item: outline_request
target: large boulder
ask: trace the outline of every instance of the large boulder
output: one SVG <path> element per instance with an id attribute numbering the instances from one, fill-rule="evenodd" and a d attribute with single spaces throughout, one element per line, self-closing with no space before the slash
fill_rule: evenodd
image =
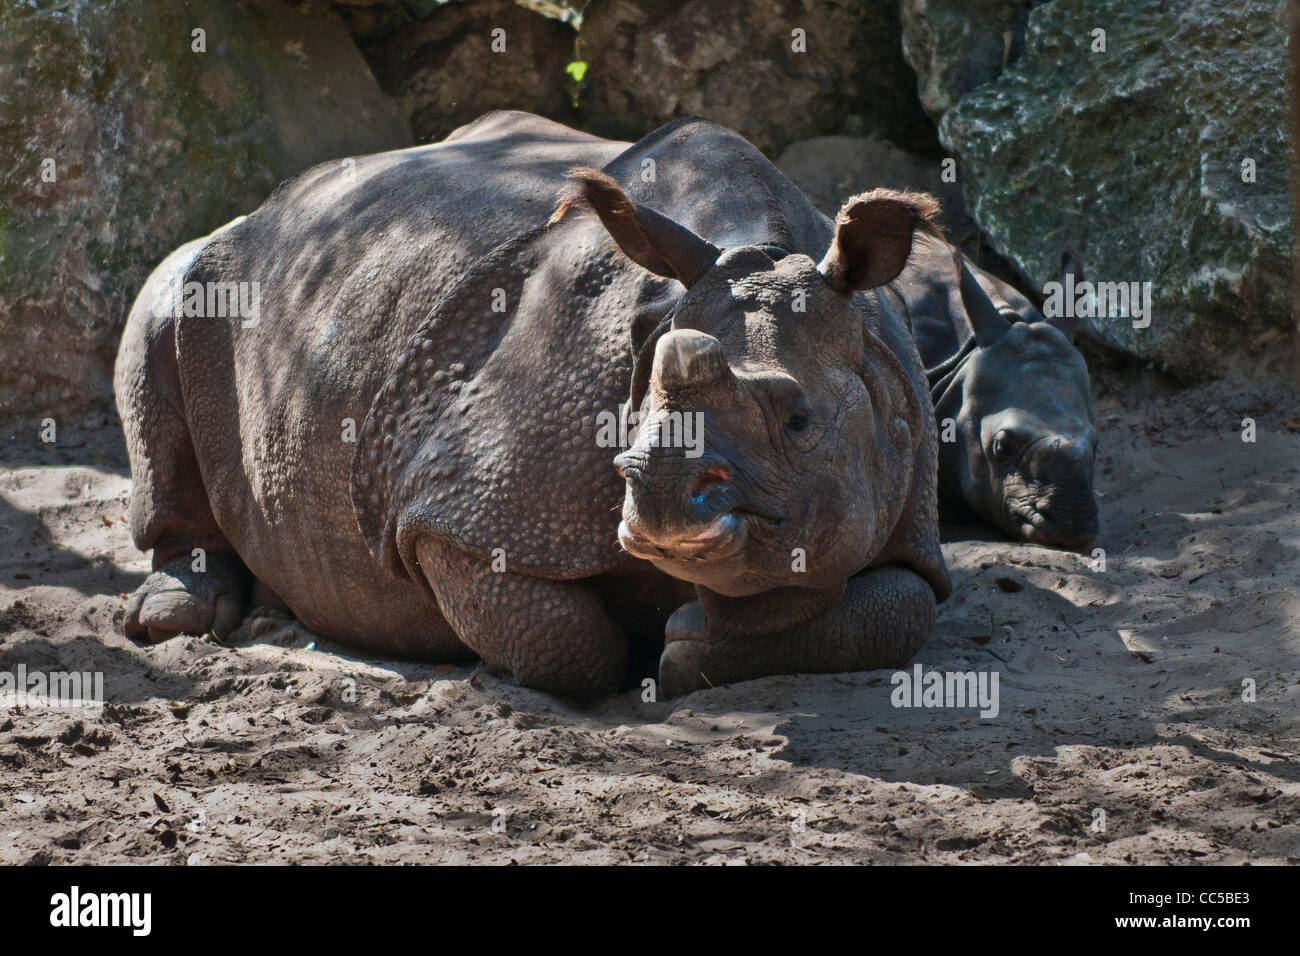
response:
<path id="1" fill-rule="evenodd" d="M 1024 57 L 997 80 L 967 95 L 943 116 L 940 138 L 961 159 L 963 184 L 974 216 L 998 246 L 1039 286 L 1055 278 L 1063 249 L 1081 251 L 1088 279 L 1152 283 L 1153 313 L 1147 328 L 1123 315 L 1083 319 L 1083 330 L 1103 343 L 1188 377 L 1202 377 L 1235 362 L 1251 367 L 1283 350 L 1278 347 L 1290 335 L 1290 275 L 1293 238 L 1288 195 L 1290 161 L 1284 0 L 1183 0 L 1055 0 L 1030 11 Z M 1105 52 L 1093 52 L 1095 29 L 1105 29 Z"/>
<path id="2" fill-rule="evenodd" d="M 382 88 L 399 101 L 419 142 L 442 140 L 450 131 L 494 109 L 521 109 L 572 124 L 576 120 L 571 79 L 565 68 L 573 60 L 576 36 L 571 26 L 521 6 L 511 0 L 476 0 L 440 6 L 426 18 L 362 44 Z"/>
<path id="3" fill-rule="evenodd" d="M 901 0 L 902 43 L 905 59 L 916 72 L 919 99 L 926 111 L 936 120 L 962 96 L 997 77 L 1011 63 L 1016 62 L 1023 50 L 1025 25 L 1029 8 L 1041 0 Z"/>
<path id="4" fill-rule="evenodd" d="M 149 272 L 172 248 L 256 207 L 281 180 L 324 160 L 410 145 L 410 132 L 401 114 L 381 92 L 349 37 L 336 25 L 309 20 L 277 2 L 222 0 L 73 0 L 57 5 L 0 3 L 0 332 L 0 418 L 52 416 L 108 401 L 118 335 L 132 299 Z M 206 52 L 196 52 L 194 30 L 202 30 Z"/>
<path id="5" fill-rule="evenodd" d="M 585 9 L 580 33 L 589 69 L 589 95 L 584 102 L 584 124 L 607 135 L 635 139 L 662 124 L 682 116 L 701 115 L 734 128 L 772 156 L 790 142 L 819 134 L 874 131 L 911 149 L 935 149 L 934 132 L 917 99 L 915 77 L 903 58 L 899 37 L 898 0 L 846 0 L 809 4 L 794 0 L 756 0 L 740 5 L 731 0 L 592 0 Z M 803 52 L 795 52 L 795 30 L 803 30 Z"/>

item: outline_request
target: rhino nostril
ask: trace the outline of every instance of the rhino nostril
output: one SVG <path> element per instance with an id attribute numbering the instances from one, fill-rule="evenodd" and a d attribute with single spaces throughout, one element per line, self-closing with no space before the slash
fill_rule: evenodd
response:
<path id="1" fill-rule="evenodd" d="M 729 511 L 738 503 L 735 487 L 730 482 L 731 474 L 729 469 L 719 464 L 707 468 L 697 477 L 690 490 L 689 511 L 691 518 L 698 522 L 708 522 L 719 515 Z"/>
<path id="2" fill-rule="evenodd" d="M 696 481 L 691 491 L 692 500 L 702 499 L 710 486 L 729 481 L 731 476 L 729 470 L 722 466 L 711 466 L 702 473 Z"/>
<path id="3" fill-rule="evenodd" d="M 625 479 L 629 478 L 629 472 L 633 472 L 631 477 L 635 478 L 645 466 L 645 458 L 631 451 L 624 451 L 613 458 L 613 465 L 617 473 Z"/>

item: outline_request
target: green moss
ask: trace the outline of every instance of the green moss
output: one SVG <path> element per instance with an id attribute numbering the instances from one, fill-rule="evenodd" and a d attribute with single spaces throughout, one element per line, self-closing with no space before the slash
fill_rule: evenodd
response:
<path id="1" fill-rule="evenodd" d="M 1089 278 L 1152 282 L 1156 311 L 1150 328 L 1136 330 L 1123 318 L 1088 320 L 1086 330 L 1107 345 L 1162 362 L 1195 377 L 1216 363 L 1215 349 L 1244 350 L 1263 330 L 1289 328 L 1284 261 L 1290 250 L 1285 36 L 1271 0 L 1247 0 L 1231 5 L 1195 0 L 1173 7 L 1155 0 L 1056 0 L 1035 8 L 1030 16 L 1024 58 L 998 80 L 969 94 L 944 116 L 940 136 L 962 160 L 964 186 L 978 221 L 1036 284 L 1053 279 L 1062 248 L 1081 250 Z M 1107 25 L 1107 52 L 1094 54 L 1087 43 L 1093 25 Z M 1248 154 L 1260 163 L 1258 183 L 1242 184 L 1239 163 Z"/>

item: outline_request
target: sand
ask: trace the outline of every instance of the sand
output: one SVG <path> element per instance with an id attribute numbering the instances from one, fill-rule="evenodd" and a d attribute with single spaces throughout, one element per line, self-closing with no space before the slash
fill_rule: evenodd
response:
<path id="1" fill-rule="evenodd" d="M 5 429 L 0 457 L 0 670 L 103 671 L 107 704 L 98 712 L 0 707 L 0 863 L 452 862 L 757 864 L 762 863 L 1300 863 L 1300 418 L 1295 393 L 1279 382 L 1224 381 L 1184 391 L 1148 374 L 1108 368 L 1096 375 L 1105 571 L 1094 570 L 1089 556 L 1008 542 L 977 528 L 948 529 L 944 546 L 956 587 L 918 661 L 924 668 L 999 674 L 999 715 L 985 720 L 975 709 L 893 708 L 891 672 L 775 677 L 650 703 L 635 689 L 585 709 L 517 686 L 491 670 L 376 659 L 328 643 L 282 615 L 254 613 L 225 645 L 208 636 L 142 647 L 119 635 L 125 596 L 149 570 L 122 523 L 131 486 L 120 433 L 112 417 L 65 424 L 54 447 L 40 444 L 35 423 Z M 1256 442 L 1241 441 L 1241 420 L 1255 418 Z"/>

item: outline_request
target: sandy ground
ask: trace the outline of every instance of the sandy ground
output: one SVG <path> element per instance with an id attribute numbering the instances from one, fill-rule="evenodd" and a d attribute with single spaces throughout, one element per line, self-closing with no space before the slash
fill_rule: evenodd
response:
<path id="1" fill-rule="evenodd" d="M 148 571 L 121 522 L 131 483 L 114 420 L 66 425 L 54 447 L 39 444 L 34 427 L 8 428 L 0 457 L 0 669 L 103 671 L 108 703 L 98 715 L 0 707 L 0 863 L 440 862 L 903 863 L 1300 863 L 1300 505 L 1300 408 L 1283 384 L 1222 382 L 1189 391 L 1110 369 L 1097 386 L 1105 572 L 1093 571 L 1086 556 L 1009 543 L 975 529 L 951 529 L 945 549 L 957 587 L 919 661 L 929 668 L 998 672 L 1001 713 L 983 720 L 975 710 L 893 708 L 889 672 L 769 678 L 653 704 L 633 690 L 585 710 L 516 686 L 488 670 L 372 659 L 329 644 L 287 619 L 254 614 L 225 647 L 209 636 L 140 647 L 118 635 L 124 597 Z M 1257 420 L 1256 443 L 1238 437 L 1244 416 Z"/>

